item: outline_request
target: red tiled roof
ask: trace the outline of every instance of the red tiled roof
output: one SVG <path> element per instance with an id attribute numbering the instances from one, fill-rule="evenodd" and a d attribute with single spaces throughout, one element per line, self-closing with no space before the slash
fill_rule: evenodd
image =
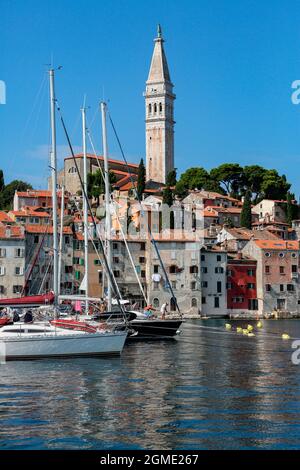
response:
<path id="1" fill-rule="evenodd" d="M 127 165 L 122 161 L 108 158 L 108 163 L 114 163 L 122 165 L 126 167 L 126 166 L 134 168 L 138 168 L 139 166 L 138 164 L 132 163 L 128 163 Z M 104 161 L 104 157 L 102 156 L 96 156 L 93 154 L 89 154 L 88 152 L 87 157 L 87 158 L 92 159 L 98 159 L 102 161 Z M 75 158 L 83 158 L 83 154 L 81 153 L 75 155 Z M 69 156 L 71 157 L 66 157 L 65 160 L 73 159 L 73 156 Z"/>
<path id="2" fill-rule="evenodd" d="M 2 211 L 0 211 L 0 222 L 3 223 L 7 222 L 10 223 L 14 222 L 8 215 L 6 212 Z"/>
<path id="3" fill-rule="evenodd" d="M 299 241 L 289 241 L 281 240 L 277 239 L 279 240 L 254 240 L 255 244 L 260 248 L 263 249 L 282 250 L 286 249 L 293 250 L 298 250 L 299 248 Z"/>
<path id="4" fill-rule="evenodd" d="M 44 225 L 34 225 L 26 224 L 25 227 L 26 232 L 29 233 L 34 233 L 38 234 L 40 233 L 45 234 L 43 233 L 48 233 L 52 234 L 53 232 L 53 228 L 52 226 Z M 72 230 L 69 226 L 65 226 L 63 230 L 63 233 L 72 235 Z"/>
<path id="5" fill-rule="evenodd" d="M 22 227 L 20 226 L 10 226 L 0 225 L 0 238 L 5 239 L 15 238 L 19 239 L 23 239 L 24 237 L 24 231 Z"/>

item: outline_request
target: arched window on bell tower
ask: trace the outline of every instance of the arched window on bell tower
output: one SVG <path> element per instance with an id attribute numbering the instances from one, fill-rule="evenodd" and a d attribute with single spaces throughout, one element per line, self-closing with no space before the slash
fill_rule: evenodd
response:
<path id="1" fill-rule="evenodd" d="M 157 112 L 157 105 L 158 104 L 154 103 L 154 114 L 158 113 Z"/>
<path id="2" fill-rule="evenodd" d="M 150 104 L 149 102 L 148 109 L 148 114 L 151 114 L 152 110 L 151 102 Z"/>
<path id="3" fill-rule="evenodd" d="M 160 101 L 159 106 L 159 112 L 162 113 L 162 104 Z"/>

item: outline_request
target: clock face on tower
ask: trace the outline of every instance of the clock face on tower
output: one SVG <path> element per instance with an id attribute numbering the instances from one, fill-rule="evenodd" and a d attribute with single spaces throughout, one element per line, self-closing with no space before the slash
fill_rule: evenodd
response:
<path id="1" fill-rule="evenodd" d="M 151 180 L 160 183 L 165 183 L 167 175 L 174 167 L 174 104 L 175 96 L 173 93 L 173 85 L 171 81 L 163 44 L 163 40 L 160 25 L 158 31 L 158 35 L 154 41 L 154 49 L 148 77 L 146 84 L 145 100 L 146 128 L 146 176 L 148 181 Z"/>

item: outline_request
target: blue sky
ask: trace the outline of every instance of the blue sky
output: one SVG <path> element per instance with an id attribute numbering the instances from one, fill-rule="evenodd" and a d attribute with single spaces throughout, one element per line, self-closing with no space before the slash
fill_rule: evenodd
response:
<path id="1" fill-rule="evenodd" d="M 234 161 L 243 164 L 260 164 L 286 174 L 298 197 L 300 193 L 298 183 L 300 172 L 300 107 L 291 103 L 291 83 L 300 77 L 300 1 L 266 0 L 154 0 L 150 2 L 131 0 L 0 0 L 0 80 L 5 80 L 7 87 L 7 104 L 0 106 L 0 167 L 4 170 L 7 182 L 15 178 L 27 180 L 38 188 L 45 186 L 48 173 L 49 120 L 47 66 L 53 56 L 54 64 L 64 66 L 56 75 L 56 92 L 76 150 L 81 146 L 80 108 L 86 92 L 89 107 L 88 116 L 97 150 L 101 152 L 100 117 L 97 108 L 103 96 L 107 99 L 128 159 L 137 162 L 145 154 L 143 93 L 150 63 L 157 23 L 161 22 L 169 66 L 177 97 L 175 104 L 175 160 L 179 173 L 189 166 L 203 166 L 208 169 L 223 162 Z M 58 142 L 60 161 L 68 152 L 64 136 L 58 126 Z M 111 157 L 120 158 L 117 146 L 110 131 L 109 142 Z"/>

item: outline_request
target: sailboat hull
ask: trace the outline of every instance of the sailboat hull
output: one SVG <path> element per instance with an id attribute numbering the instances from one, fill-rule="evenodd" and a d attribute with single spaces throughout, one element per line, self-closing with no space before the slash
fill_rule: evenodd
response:
<path id="1" fill-rule="evenodd" d="M 115 356 L 120 355 L 123 349 L 127 335 L 126 332 L 115 332 L 113 333 L 103 333 L 57 336 L 59 335 L 45 336 L 38 336 L 10 338 L 1 338 L 0 345 L 2 355 L 5 360 L 20 360 L 63 357 L 106 356 Z"/>

